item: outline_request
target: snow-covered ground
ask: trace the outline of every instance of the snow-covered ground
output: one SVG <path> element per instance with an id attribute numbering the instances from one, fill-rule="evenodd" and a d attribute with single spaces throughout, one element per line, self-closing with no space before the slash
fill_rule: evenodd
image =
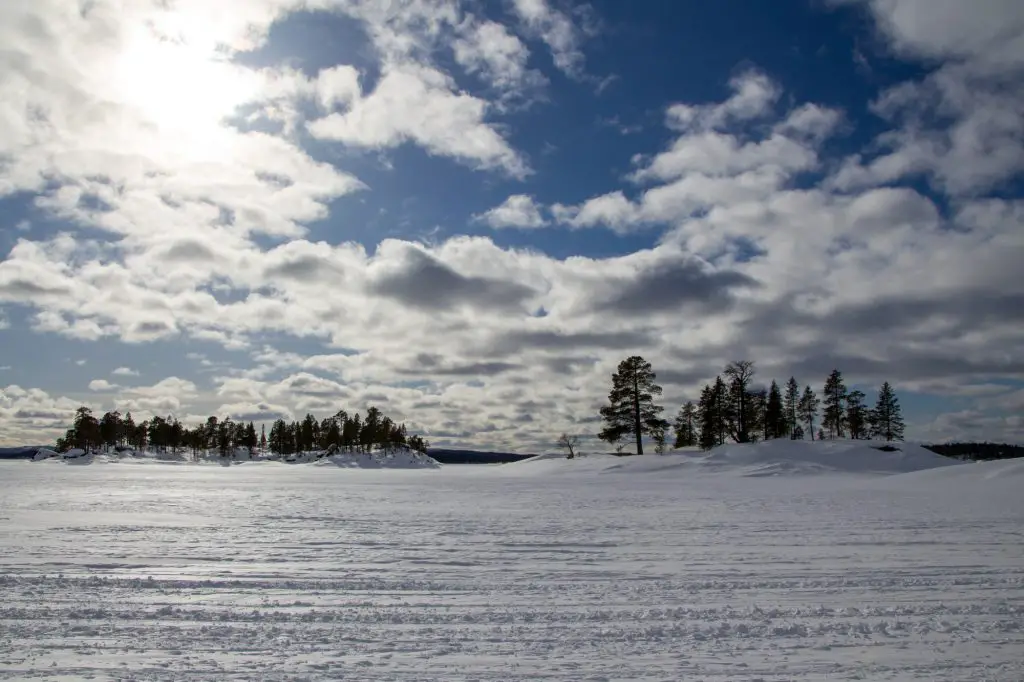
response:
<path id="1" fill-rule="evenodd" d="M 788 456 L 776 446 L 629 458 L 541 459 L 508 465 L 384 471 L 260 463 L 235 467 L 137 466 L 61 466 L 32 462 L 0 462 L 0 679 L 289 680 L 764 680 L 1022 680 L 1024 672 L 1024 461 L 944 466 L 911 447 L 901 453 L 866 453 L 853 446 L 796 444 Z"/>

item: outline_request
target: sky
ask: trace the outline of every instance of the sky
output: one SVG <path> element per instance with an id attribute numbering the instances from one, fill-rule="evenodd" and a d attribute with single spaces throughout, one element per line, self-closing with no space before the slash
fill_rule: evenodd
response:
<path id="1" fill-rule="evenodd" d="M 822 0 L 696 2 L 529 0 L 15 0 L 0 9 L 0 444 L 46 443 L 64 431 L 78 405 L 199 422 L 211 414 L 259 423 L 377 407 L 439 445 L 526 451 L 551 449 L 559 433 L 594 434 L 616 364 L 637 353 L 654 364 L 668 417 L 733 359 L 755 360 L 760 383 L 792 377 L 819 390 L 833 367 L 872 399 L 882 381 L 890 381 L 903 402 L 909 439 L 1024 441 L 1024 4 L 1017 0 Z"/>

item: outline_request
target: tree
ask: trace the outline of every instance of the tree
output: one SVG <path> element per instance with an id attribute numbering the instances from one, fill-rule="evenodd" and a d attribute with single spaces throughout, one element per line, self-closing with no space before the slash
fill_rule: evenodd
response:
<path id="1" fill-rule="evenodd" d="M 652 438 L 655 443 L 655 454 L 664 454 L 666 447 L 666 434 L 664 429 L 659 429 L 652 433 Z"/>
<path id="2" fill-rule="evenodd" d="M 905 427 L 901 412 L 901 406 L 890 384 L 886 380 L 880 389 L 875 407 L 870 413 L 871 431 L 873 437 L 883 439 L 887 441 L 902 441 Z"/>
<path id="3" fill-rule="evenodd" d="M 755 373 L 753 361 L 732 361 L 724 368 L 724 373 L 730 380 L 730 392 L 732 396 L 735 415 L 735 438 L 737 442 L 742 443 L 750 442 L 752 416 L 750 409 L 750 397 L 748 391 L 748 387 Z"/>
<path id="4" fill-rule="evenodd" d="M 644 434 L 655 436 L 658 432 L 664 433 L 669 424 L 658 416 L 664 409 L 654 403 L 654 396 L 662 394 L 662 388 L 655 383 L 656 376 L 650 363 L 639 356 L 631 356 L 620 363 L 612 378 L 613 386 L 609 396 L 609 404 L 600 409 L 600 413 L 607 426 L 599 434 L 600 439 L 610 443 L 618 442 L 626 433 L 632 433 L 635 439 L 637 456 L 643 454 L 642 438 Z"/>
<path id="5" fill-rule="evenodd" d="M 845 409 L 845 404 L 847 397 L 847 390 L 841 374 L 838 369 L 834 369 L 827 379 L 824 388 L 824 399 L 823 422 L 822 427 L 828 429 L 830 439 L 843 438 L 846 418 Z"/>
<path id="6" fill-rule="evenodd" d="M 567 433 L 563 433 L 559 438 L 557 442 L 558 447 L 567 450 L 567 459 L 573 459 L 576 455 L 576 450 L 579 440 L 578 435 L 571 435 Z"/>
<path id="7" fill-rule="evenodd" d="M 820 400 L 808 384 L 805 388 L 799 403 L 798 408 L 802 421 L 807 425 L 807 430 L 811 435 L 811 440 L 814 441 L 814 420 L 817 415 L 820 404 Z"/>
<path id="8" fill-rule="evenodd" d="M 755 390 L 748 392 L 747 402 L 749 415 L 747 425 L 749 442 L 756 442 L 759 438 L 763 440 L 768 440 L 767 429 L 766 411 L 768 398 L 768 392 L 763 387 Z"/>
<path id="9" fill-rule="evenodd" d="M 784 415 L 787 425 L 787 429 L 786 433 L 792 435 L 800 424 L 799 411 L 800 395 L 799 386 L 795 378 L 791 376 L 786 385 L 783 406 Z"/>
<path id="10" fill-rule="evenodd" d="M 869 436 L 867 410 L 863 401 L 865 397 L 864 393 L 856 389 L 849 392 L 846 399 L 846 423 L 848 430 L 850 439 L 861 439 Z"/>
<path id="11" fill-rule="evenodd" d="M 788 423 L 785 414 L 783 401 L 781 392 L 777 383 L 774 379 L 770 386 L 765 411 L 765 427 L 764 431 L 765 439 L 782 437 L 788 434 L 789 430 Z"/>
<path id="12" fill-rule="evenodd" d="M 680 409 L 676 417 L 674 425 L 675 435 L 674 448 L 697 446 L 698 443 L 697 426 L 698 415 L 697 409 L 692 402 L 687 401 Z"/>
<path id="13" fill-rule="evenodd" d="M 101 440 L 100 433 L 100 424 L 94 416 L 91 409 L 83 406 L 77 409 L 73 427 L 69 432 L 67 440 L 76 447 L 88 452 L 91 447 L 98 446 Z"/>

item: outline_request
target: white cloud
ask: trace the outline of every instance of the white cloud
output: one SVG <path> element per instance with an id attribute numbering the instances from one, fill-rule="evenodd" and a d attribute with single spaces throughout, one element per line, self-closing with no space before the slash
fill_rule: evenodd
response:
<path id="1" fill-rule="evenodd" d="M 545 42 L 549 48 L 556 67 L 567 74 L 578 77 L 582 72 L 584 57 L 579 45 L 588 33 L 583 26 L 579 25 L 567 14 L 551 6 L 547 0 L 513 0 L 513 9 L 528 30 Z"/>
<path id="2" fill-rule="evenodd" d="M 309 131 L 318 138 L 371 148 L 390 148 L 406 142 L 415 142 L 432 154 L 450 157 L 482 169 L 500 169 L 515 177 L 522 177 L 529 172 L 527 165 L 494 127 L 484 122 L 489 105 L 483 100 L 456 90 L 452 79 L 436 69 L 417 64 L 389 65 L 373 92 L 357 101 L 344 113 L 335 113 L 308 124 Z"/>
<path id="3" fill-rule="evenodd" d="M 89 391 L 102 392 L 111 392 L 119 389 L 119 386 L 111 383 L 104 379 L 96 379 L 91 381 L 88 385 Z"/>
<path id="4" fill-rule="evenodd" d="M 135 370 L 128 367 L 119 367 L 112 371 L 112 375 L 117 376 L 139 376 L 139 372 Z"/>
<path id="5" fill-rule="evenodd" d="M 484 222 L 493 228 L 538 228 L 547 225 L 547 221 L 541 213 L 542 207 L 536 203 L 532 196 L 523 194 L 516 194 L 508 197 L 502 204 L 474 217 L 476 219 Z"/>
<path id="6" fill-rule="evenodd" d="M 900 56 L 939 65 L 922 80 L 902 82 L 882 93 L 873 108 L 894 127 L 877 138 L 874 153 L 852 155 L 830 181 L 834 187 L 848 191 L 925 176 L 938 189 L 954 197 L 986 195 L 1012 184 L 1024 171 L 1024 96 L 1015 85 L 1024 74 L 1024 6 L 1012 0 L 987 2 L 982 12 L 971 4 L 945 0 L 929 3 L 926 12 L 916 0 L 872 0 L 866 3 L 881 34 Z"/>
<path id="7" fill-rule="evenodd" d="M 494 87 L 500 90 L 516 94 L 545 85 L 547 80 L 540 72 L 527 68 L 529 51 L 525 44 L 502 24 L 492 21 L 470 22 L 462 29 L 461 34 L 452 44 L 455 59 L 468 73 L 477 74 L 484 78 Z"/>
<path id="8" fill-rule="evenodd" d="M 643 353 L 660 372 L 670 409 L 732 358 L 753 357 L 765 377 L 790 375 L 817 385 L 834 365 L 861 381 L 899 380 L 901 386 L 977 386 L 1024 375 L 1012 350 L 1022 345 L 1021 202 L 972 198 L 969 193 L 1014 173 L 1012 92 L 969 110 L 979 73 L 991 78 L 964 49 L 954 55 L 972 74 L 947 70 L 884 94 L 875 107 L 895 128 L 821 187 L 796 184 L 795 177 L 822 170 L 821 145 L 844 126 L 842 113 L 814 103 L 790 103 L 774 80 L 755 70 L 738 75 L 723 102 L 680 102 L 666 109 L 673 140 L 637 159 L 623 185 L 573 205 L 551 205 L 552 221 L 577 228 L 605 225 L 621 233 L 656 225 L 666 230 L 652 248 L 618 256 L 558 258 L 484 238 L 453 237 L 429 245 L 391 237 L 374 246 L 309 241 L 304 224 L 327 217 L 330 204 L 363 187 L 351 174 L 313 159 L 295 143 L 306 111 L 319 111 L 311 130 L 351 147 L 386 149 L 408 143 L 472 167 L 522 176 L 527 164 L 492 117 L 502 108 L 459 88 L 433 57 L 442 53 L 491 85 L 501 98 L 532 88 L 525 45 L 509 32 L 447 4 L 344 6 L 364 22 L 382 66 L 380 81 L 363 91 L 357 70 L 342 64 L 309 76 L 284 68 L 256 71 L 225 61 L 209 72 L 210 106 L 189 114 L 187 131 L 156 110 L 165 95 L 94 82 L 140 24 L 167 19 L 166 11 L 127 2 L 122 16 L 101 1 L 92 17 L 42 3 L 0 6 L 0 69 L 0 157 L 0 192 L 36 192 L 36 210 L 68 227 L 100 228 L 110 242 L 73 232 L 46 238 L 24 233 L 0 265 L 0 300 L 27 307 L 35 329 L 82 339 L 142 343 L 175 337 L 242 351 L 221 356 L 190 355 L 214 390 L 175 376 L 151 386 L 119 388 L 97 379 L 91 394 L 135 415 L 223 416 L 256 421 L 377 405 L 438 441 L 466 432 L 468 442 L 525 450 L 549 449 L 551 432 L 589 430 L 616 361 L 628 354 Z M 10 386 L 0 398 L 0 441 L 12 442 L 65 429 L 77 402 Z M 516 6 L 533 35 L 549 43 L 563 69 L 579 74 L 581 28 L 554 30 L 550 5 L 537 1 Z M 549 217 L 531 195 L 515 194 L 478 218 L 496 226 L 541 227 Z M 282 133 L 242 133 L 206 115 L 246 98 L 257 123 L 276 122 Z M 912 173 L 926 173 L 958 194 L 948 216 L 918 190 L 894 185 Z M 16 12 L 64 30 L 66 45 L 10 30 Z M 286 5 L 263 1 L 253 7 L 255 42 Z M 241 24 L 221 25 L 212 17 L 208 34 L 236 45 L 248 40 Z M 926 106 L 954 119 L 949 131 L 916 127 Z M 176 6 L 197 17 L 183 32 L 196 38 L 208 4 L 184 1 Z M 32 106 L 49 115 L 45 126 L 22 115 Z M 237 78 L 246 92 L 212 87 Z M 197 46 L 188 59 L 216 59 Z M 183 83 L 171 79 L 168 92 L 182 93 Z"/>

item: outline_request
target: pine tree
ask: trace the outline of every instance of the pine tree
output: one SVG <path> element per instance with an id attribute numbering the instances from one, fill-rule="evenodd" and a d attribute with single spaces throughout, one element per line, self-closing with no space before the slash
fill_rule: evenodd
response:
<path id="1" fill-rule="evenodd" d="M 744 443 L 751 441 L 751 432 L 756 432 L 751 423 L 753 416 L 750 407 L 749 385 L 755 373 L 753 361 L 735 361 L 729 363 L 724 370 L 724 374 L 730 379 L 729 386 L 733 401 L 735 424 L 734 436 L 737 442 Z"/>
<path id="2" fill-rule="evenodd" d="M 748 392 L 747 402 L 749 415 L 748 420 L 748 430 L 749 442 L 755 442 L 759 440 L 767 440 L 766 432 L 767 428 L 766 412 L 768 396 L 767 390 L 762 388 Z"/>
<path id="3" fill-rule="evenodd" d="M 621 361 L 612 378 L 613 386 L 609 396 L 609 404 L 600 409 L 600 413 L 607 426 L 599 434 L 600 439 L 610 443 L 616 442 L 629 433 L 634 434 L 638 456 L 643 454 L 642 438 L 644 434 L 653 436 L 660 432 L 664 433 L 669 424 L 658 416 L 664 409 L 654 403 L 654 396 L 662 394 L 662 388 L 655 383 L 656 376 L 650 363 L 639 356 L 633 356 Z"/>
<path id="4" fill-rule="evenodd" d="M 824 395 L 823 428 L 828 428 L 829 439 L 843 438 L 845 422 L 845 403 L 847 396 L 847 390 L 841 374 L 838 369 L 834 369 L 826 381 L 824 388 Z"/>
<path id="5" fill-rule="evenodd" d="M 729 391 L 722 377 L 718 375 L 713 386 L 714 398 L 713 404 L 715 408 L 714 417 L 714 432 L 716 436 L 716 444 L 724 445 L 730 433 L 730 426 L 734 421 L 732 401 L 729 396 Z"/>
<path id="6" fill-rule="evenodd" d="M 674 427 L 676 436 L 674 446 L 675 448 L 696 446 L 698 442 L 697 430 L 698 412 L 693 403 L 688 401 L 680 409 L 675 421 Z"/>
<path id="7" fill-rule="evenodd" d="M 868 421 L 867 410 L 863 401 L 865 397 L 864 393 L 856 389 L 849 392 L 846 399 L 846 423 L 848 430 L 850 439 L 860 439 L 868 437 Z"/>
<path id="8" fill-rule="evenodd" d="M 784 406 L 781 392 L 777 383 L 773 379 L 769 389 L 765 411 L 765 425 L 764 436 L 766 440 L 783 437 L 789 433 L 788 423 L 784 411 Z"/>
<path id="9" fill-rule="evenodd" d="M 807 425 L 807 430 L 811 435 L 811 440 L 814 441 L 814 420 L 818 413 L 820 404 L 820 400 L 808 384 L 805 388 L 799 403 L 798 408 L 802 421 Z"/>
<path id="10" fill-rule="evenodd" d="M 899 402 L 890 384 L 886 380 L 880 388 L 876 404 L 870 415 L 872 436 L 889 441 L 902 441 L 905 427 Z"/>
<path id="11" fill-rule="evenodd" d="M 717 435 L 714 417 L 715 406 L 714 402 L 715 398 L 714 389 L 709 385 L 704 385 L 701 391 L 697 406 L 697 416 L 700 427 L 699 432 L 698 445 L 704 450 L 709 450 L 717 444 Z"/>
<path id="12" fill-rule="evenodd" d="M 795 434 L 796 430 L 800 423 L 799 413 L 800 393 L 798 384 L 794 377 L 791 376 L 787 383 L 784 400 L 784 412 L 787 425 L 787 433 L 791 435 Z"/>

